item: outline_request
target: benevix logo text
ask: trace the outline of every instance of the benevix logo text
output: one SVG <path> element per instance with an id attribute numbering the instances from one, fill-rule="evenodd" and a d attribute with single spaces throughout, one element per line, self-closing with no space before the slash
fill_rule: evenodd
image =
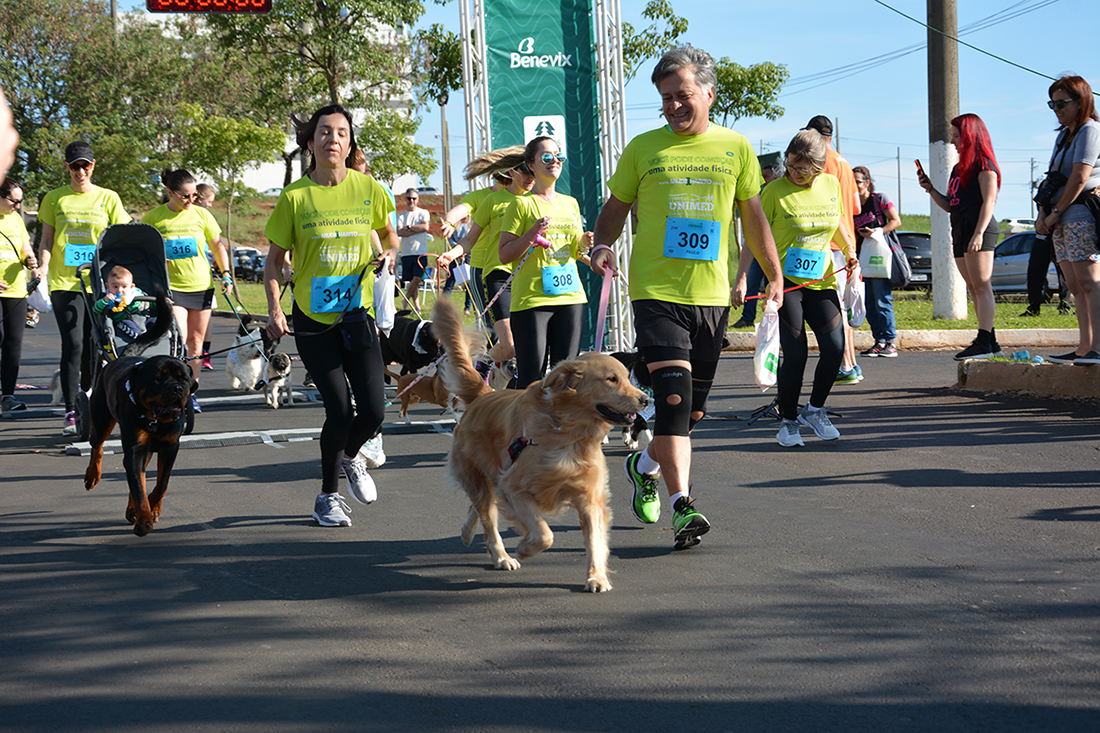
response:
<path id="1" fill-rule="evenodd" d="M 510 68 L 563 67 L 572 65 L 572 55 L 559 52 L 554 55 L 534 55 L 534 37 L 528 37 L 520 41 L 517 52 L 511 52 Z"/>

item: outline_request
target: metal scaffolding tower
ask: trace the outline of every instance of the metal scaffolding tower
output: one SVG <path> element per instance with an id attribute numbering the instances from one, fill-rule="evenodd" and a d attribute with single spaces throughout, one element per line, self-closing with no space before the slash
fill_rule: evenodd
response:
<path id="1" fill-rule="evenodd" d="M 600 150 L 604 179 L 603 195 L 608 196 L 606 182 L 614 170 L 627 142 L 626 133 L 621 10 L 619 0 L 593 0 L 593 13 L 596 36 L 596 63 L 600 101 Z M 460 6 L 468 161 L 488 151 L 492 148 L 484 7 L 484 0 L 460 0 Z M 629 261 L 632 245 L 632 221 L 628 218 L 619 242 L 618 261 L 622 267 L 611 293 L 607 323 L 611 349 L 616 351 L 633 349 L 634 337 L 633 320 L 628 298 L 625 265 Z"/>

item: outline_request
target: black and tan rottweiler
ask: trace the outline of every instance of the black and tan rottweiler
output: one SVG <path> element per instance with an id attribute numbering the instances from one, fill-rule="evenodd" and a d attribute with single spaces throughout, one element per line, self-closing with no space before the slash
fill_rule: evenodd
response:
<path id="1" fill-rule="evenodd" d="M 157 318 L 155 324 L 126 348 L 121 357 L 107 364 L 99 375 L 90 398 L 91 435 L 91 459 L 85 474 L 85 489 L 92 490 L 102 478 L 103 445 L 117 423 L 119 428 L 130 495 L 125 515 L 139 537 L 148 534 L 159 517 L 170 474 L 179 449 L 179 439 L 184 430 L 187 403 L 198 384 L 193 378 L 191 369 L 182 359 L 171 356 L 154 356 L 144 360 L 140 354 L 169 330 L 173 317 L 170 303 L 162 292 L 157 295 Z M 154 453 L 157 457 L 157 481 L 152 493 L 146 494 L 146 469 Z"/>

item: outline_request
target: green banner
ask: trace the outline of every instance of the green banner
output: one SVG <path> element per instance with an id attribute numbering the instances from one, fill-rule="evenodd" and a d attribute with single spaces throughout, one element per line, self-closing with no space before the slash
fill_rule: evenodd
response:
<path id="1" fill-rule="evenodd" d="M 542 135 L 554 138 L 567 158 L 556 189 L 577 199 L 587 231 L 593 227 L 601 205 L 601 177 L 595 44 L 590 0 L 484 0 L 492 149 L 520 144 Z M 591 305 L 582 346 L 590 348 L 595 305 L 600 290 L 588 268 L 580 268 Z"/>

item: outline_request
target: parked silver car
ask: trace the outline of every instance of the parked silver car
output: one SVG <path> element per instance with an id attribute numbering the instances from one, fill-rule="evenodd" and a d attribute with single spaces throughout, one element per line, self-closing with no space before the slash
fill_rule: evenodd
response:
<path id="1" fill-rule="evenodd" d="M 1009 236 L 996 246 L 991 281 L 993 290 L 1000 293 L 1013 292 L 1027 293 L 1027 273 L 1030 254 L 1037 235 L 1034 231 L 1026 231 Z M 1057 270 L 1052 262 L 1047 271 L 1047 288 L 1057 293 L 1058 287 Z"/>

